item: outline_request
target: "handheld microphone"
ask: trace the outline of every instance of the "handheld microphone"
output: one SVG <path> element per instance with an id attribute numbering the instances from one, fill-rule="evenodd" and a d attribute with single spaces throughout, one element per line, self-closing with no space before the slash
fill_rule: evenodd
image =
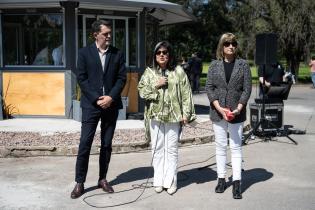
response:
<path id="1" fill-rule="evenodd" d="M 169 75 L 166 74 L 166 70 L 164 68 L 162 71 L 162 76 L 167 77 Z"/>
<path id="2" fill-rule="evenodd" d="M 162 69 L 162 76 L 167 78 L 168 76 L 168 74 L 167 74 L 165 69 Z M 168 89 L 168 84 L 167 83 L 162 87 L 166 89 L 167 87 Z"/>

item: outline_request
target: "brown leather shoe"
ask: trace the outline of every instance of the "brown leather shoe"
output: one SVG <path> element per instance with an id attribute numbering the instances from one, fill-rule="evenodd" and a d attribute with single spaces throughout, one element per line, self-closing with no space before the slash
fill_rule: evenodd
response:
<path id="1" fill-rule="evenodd" d="M 114 190 L 113 189 L 109 184 L 106 179 L 103 179 L 98 182 L 98 187 L 101 188 L 106 192 L 110 193 L 114 193 Z"/>
<path id="2" fill-rule="evenodd" d="M 84 192 L 84 184 L 82 183 L 77 183 L 74 188 L 72 192 L 71 193 L 71 198 L 74 199 L 75 199 L 81 196 Z"/>

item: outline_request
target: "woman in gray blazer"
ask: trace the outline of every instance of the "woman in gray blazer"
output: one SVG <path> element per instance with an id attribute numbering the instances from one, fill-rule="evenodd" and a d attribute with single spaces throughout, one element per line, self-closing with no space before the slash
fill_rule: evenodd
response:
<path id="1" fill-rule="evenodd" d="M 210 118 L 213 123 L 213 127 L 215 135 L 216 149 L 216 156 L 218 183 L 215 189 L 215 193 L 223 193 L 226 188 L 226 184 L 225 180 L 226 172 L 227 146 L 228 142 L 227 133 L 229 133 L 229 142 L 231 153 L 231 158 L 233 173 L 233 199 L 242 199 L 241 188 L 242 153 L 241 149 L 242 143 L 243 123 L 246 119 L 246 106 L 250 97 L 252 85 L 251 80 L 251 72 L 249 66 L 245 60 L 237 58 L 237 46 L 238 44 L 235 35 L 231 33 L 226 33 L 221 36 L 218 44 L 216 54 L 217 60 L 213 61 L 210 65 L 207 78 L 206 87 L 207 94 L 210 102 Z"/>

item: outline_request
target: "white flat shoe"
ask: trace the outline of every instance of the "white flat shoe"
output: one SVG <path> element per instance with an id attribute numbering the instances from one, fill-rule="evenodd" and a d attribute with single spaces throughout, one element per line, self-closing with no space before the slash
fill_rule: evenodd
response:
<path id="1" fill-rule="evenodd" d="M 167 189 L 167 193 L 170 195 L 172 195 L 177 191 L 177 187 L 173 185 L 171 187 Z"/>
<path id="2" fill-rule="evenodd" d="M 157 187 L 155 187 L 155 192 L 160 193 L 163 191 L 163 187 L 159 186 Z"/>

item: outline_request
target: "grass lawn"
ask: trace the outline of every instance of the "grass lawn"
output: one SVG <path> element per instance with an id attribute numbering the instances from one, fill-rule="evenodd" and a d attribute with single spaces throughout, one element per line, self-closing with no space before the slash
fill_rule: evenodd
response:
<path id="1" fill-rule="evenodd" d="M 298 79 L 299 83 L 311 83 L 311 79 L 309 67 L 303 63 L 300 63 L 299 74 L 299 75 Z M 200 79 L 201 86 L 204 86 L 207 78 L 207 75 L 210 62 L 203 62 L 203 68 L 202 75 Z M 252 65 L 254 66 L 251 66 L 252 78 L 253 85 L 254 84 L 257 82 L 258 78 L 257 72 L 256 65 Z"/>

